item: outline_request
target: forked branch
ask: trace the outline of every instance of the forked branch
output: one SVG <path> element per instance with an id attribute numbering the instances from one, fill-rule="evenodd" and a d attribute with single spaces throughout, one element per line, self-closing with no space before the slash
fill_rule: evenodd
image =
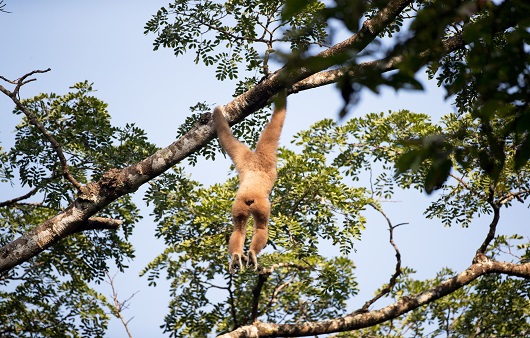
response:
<path id="1" fill-rule="evenodd" d="M 1 85 L 0 86 L 0 91 L 11 99 L 19 110 L 24 113 L 30 123 L 38 129 L 45 138 L 51 145 L 58 157 L 62 167 L 62 175 L 77 188 L 78 191 L 82 191 L 83 186 L 76 180 L 70 172 L 69 167 L 61 146 L 53 136 L 46 129 L 39 121 L 36 115 L 24 106 L 19 99 L 19 93 L 22 86 L 37 79 L 28 77 L 40 73 L 45 73 L 51 70 L 50 68 L 44 70 L 35 70 L 24 75 L 20 78 L 13 81 L 9 80 L 0 75 L 0 79 L 15 85 L 14 91 L 10 91 Z"/>
<path id="2" fill-rule="evenodd" d="M 12 13 L 8 11 L 5 8 L 6 5 L 3 0 L 0 0 L 0 12 L 5 13 Z"/>
<path id="3" fill-rule="evenodd" d="M 132 335 L 129 329 L 128 324 L 134 317 L 126 321 L 122 314 L 122 312 L 128 308 L 130 300 L 135 296 L 137 292 L 133 293 L 130 297 L 122 301 L 119 300 L 117 291 L 114 284 L 115 275 L 111 277 L 107 270 L 105 273 L 108 279 L 107 283 L 111 286 L 113 303 L 112 313 L 118 318 L 119 318 L 126 331 L 129 338 L 132 338 Z"/>
<path id="4" fill-rule="evenodd" d="M 265 283 L 271 274 L 277 269 L 283 267 L 290 267 L 295 268 L 299 270 L 306 270 L 308 267 L 293 263 L 279 263 L 275 264 L 268 268 L 261 268 L 258 274 L 258 278 L 257 282 L 255 286 L 252 290 L 253 298 L 252 305 L 251 318 L 251 322 L 255 322 L 259 315 L 258 311 L 259 305 L 259 301 L 262 289 Z"/>
<path id="5" fill-rule="evenodd" d="M 380 207 L 374 203 L 369 203 L 370 206 L 380 213 L 381 213 L 387 222 L 389 229 L 389 242 L 392 246 L 395 252 L 396 261 L 395 270 L 388 283 L 378 294 L 368 301 L 359 309 L 353 312 L 356 313 L 360 313 L 367 312 L 370 306 L 374 304 L 378 300 L 388 294 L 394 286 L 398 277 L 401 273 L 401 255 L 399 250 L 393 239 L 393 233 L 394 229 L 406 223 L 401 223 L 394 226 L 391 221 L 388 217 Z"/>

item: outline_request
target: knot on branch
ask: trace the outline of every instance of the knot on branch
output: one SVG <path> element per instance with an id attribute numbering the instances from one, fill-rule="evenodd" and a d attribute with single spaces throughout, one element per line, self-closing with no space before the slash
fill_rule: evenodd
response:
<path id="1" fill-rule="evenodd" d="M 486 256 L 483 252 L 477 252 L 474 258 L 473 259 L 472 263 L 475 264 L 486 263 L 492 260 Z"/>
<path id="2" fill-rule="evenodd" d="M 124 171 L 117 169 L 113 168 L 103 174 L 102 178 L 98 182 L 99 187 L 104 190 L 106 194 L 115 195 L 121 195 L 128 192 Z"/>

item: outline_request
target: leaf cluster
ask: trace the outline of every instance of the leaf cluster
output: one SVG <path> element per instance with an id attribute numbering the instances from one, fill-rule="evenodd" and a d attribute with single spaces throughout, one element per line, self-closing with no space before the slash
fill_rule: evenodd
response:
<path id="1" fill-rule="evenodd" d="M 280 42 L 289 42 L 292 49 L 306 49 L 312 44 L 323 44 L 327 36 L 324 23 L 314 21 L 312 15 L 323 5 L 318 1 L 311 1 L 306 12 L 299 15 L 293 15 L 282 21 L 280 15 L 280 8 L 284 5 L 283 1 L 230 0 L 222 3 L 211 1 L 191 1 L 177 0 L 158 10 L 145 25 L 145 34 L 151 33 L 155 34 L 154 49 L 165 48 L 172 48 L 176 56 L 183 54 L 189 50 L 195 50 L 195 63 L 201 62 L 208 66 L 215 65 L 217 80 L 236 79 L 239 75 L 241 64 L 246 64 L 246 71 L 268 75 L 268 59 L 270 54 L 274 53 L 273 44 Z"/>
<path id="2" fill-rule="evenodd" d="M 279 150 L 278 179 L 271 195 L 272 208 L 269 229 L 269 244 L 273 251 L 260 255 L 260 264 L 265 268 L 276 267 L 266 280 L 259 294 L 257 316 L 277 323 L 329 318 L 340 314 L 348 295 L 356 293 L 356 283 L 353 274 L 353 262 L 345 256 L 354 248 L 355 240 L 360 239 L 365 220 L 362 213 L 369 204 L 393 197 L 396 188 L 426 190 L 434 159 L 417 162 L 413 171 L 398 172 L 402 154 L 419 150 L 424 139 L 449 141 L 452 147 L 481 146 L 488 141 L 480 131 L 478 120 L 470 115 L 449 114 L 438 124 L 432 123 L 428 115 L 400 111 L 387 113 L 374 113 L 350 119 L 341 126 L 328 118 L 297 134 L 293 142 L 299 149 L 295 151 L 283 148 Z M 172 281 L 170 310 L 163 329 L 175 337 L 209 333 L 213 329 L 222 332 L 253 322 L 248 313 L 256 301 L 254 274 L 245 272 L 232 276 L 227 274 L 227 244 L 232 228 L 230 210 L 237 187 L 237 178 L 230 178 L 226 183 L 205 187 L 187 177 L 181 168 L 172 173 L 164 175 L 153 183 L 146 195 L 146 201 L 153 204 L 153 214 L 158 222 L 157 236 L 163 238 L 168 248 L 143 270 L 152 284 L 164 274 Z M 441 195 L 426 209 L 426 217 L 440 217 L 446 225 L 459 224 L 467 226 L 475 216 L 489 213 L 491 198 L 508 206 L 514 193 L 521 192 L 518 196 L 524 201 L 528 196 L 527 171 L 514 172 L 506 169 L 491 195 L 491 178 L 481 169 L 479 152 L 468 154 L 466 166 L 460 166 L 454 152 L 447 155 L 453 167 L 459 170 L 443 185 Z M 320 256 L 323 246 L 331 246 L 344 256 Z M 415 318 L 416 323 L 436 320 L 422 315 Z M 431 284 L 417 282 L 417 290 L 423 290 Z M 458 143 L 446 136 L 459 134 Z M 247 229 L 248 238 L 252 233 L 252 220 Z M 432 285 L 446 277 L 448 273 L 443 273 Z M 393 292 L 400 292 L 402 282 L 395 287 Z M 360 188 L 355 185 L 368 186 L 372 189 Z M 454 296 L 457 300 L 461 295 L 457 292 Z M 413 293 L 410 285 L 407 292 Z"/>
<path id="3" fill-rule="evenodd" d="M 448 136 L 452 140 L 442 140 L 436 143 L 423 140 L 426 144 L 415 152 L 404 155 L 402 159 L 402 170 L 411 169 L 415 163 L 427 160 L 433 161 L 430 191 L 444 183 L 448 176 L 452 166 L 449 157 L 453 155 L 461 166 L 467 166 L 469 157 L 480 157 L 480 168 L 494 181 L 500 180 L 506 166 L 520 171 L 530 159 L 529 118 L 528 98 L 530 91 L 528 71 L 530 63 L 530 57 L 527 50 L 530 22 L 522 13 L 530 9 L 528 3 L 523 1 L 506 1 L 498 3 L 487 2 L 484 8 L 467 7 L 477 13 L 467 19 L 454 24 L 455 30 L 446 29 L 449 36 L 460 35 L 467 47 L 448 54 L 430 64 L 428 71 L 431 77 L 436 77 L 438 84 L 446 89 L 448 97 L 454 97 L 459 116 L 469 114 L 478 121 L 478 129 L 485 139 L 481 147 L 468 146 L 455 148 L 451 143 L 457 143 L 461 136 L 459 134 Z M 511 153 L 511 158 L 507 158 L 506 153 Z"/>

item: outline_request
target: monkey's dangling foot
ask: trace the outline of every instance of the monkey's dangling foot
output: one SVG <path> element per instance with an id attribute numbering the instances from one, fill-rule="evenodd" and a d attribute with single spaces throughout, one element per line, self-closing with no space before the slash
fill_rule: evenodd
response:
<path id="1" fill-rule="evenodd" d="M 242 258 L 246 259 L 247 261 L 247 257 L 237 253 L 233 253 L 231 259 L 229 266 L 229 272 L 230 274 L 234 274 L 235 273 L 237 269 L 242 270 L 243 270 L 244 266 L 242 262 Z"/>
<path id="2" fill-rule="evenodd" d="M 256 271 L 258 268 L 258 264 L 256 255 L 253 251 L 249 251 L 248 256 L 247 264 L 247 268 L 252 268 L 253 266 L 253 270 Z"/>

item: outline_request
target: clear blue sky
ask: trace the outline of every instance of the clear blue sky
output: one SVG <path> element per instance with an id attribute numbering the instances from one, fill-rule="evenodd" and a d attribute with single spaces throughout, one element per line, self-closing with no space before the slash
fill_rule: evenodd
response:
<path id="1" fill-rule="evenodd" d="M 224 104 L 230 101 L 234 86 L 228 82 L 216 82 L 213 67 L 207 68 L 193 63 L 193 55 L 175 58 L 171 50 L 152 51 L 153 36 L 144 36 L 143 25 L 167 1 L 70 1 L 6 0 L 6 8 L 12 14 L 0 14 L 0 44 L 1 52 L 0 75 L 14 80 L 30 70 L 52 68 L 51 72 L 37 76 L 37 81 L 24 87 L 20 94 L 25 98 L 43 92 L 66 93 L 71 85 L 84 79 L 94 83 L 98 97 L 108 104 L 113 124 L 121 126 L 131 122 L 146 130 L 151 141 L 162 147 L 174 141 L 176 129 L 189 113 L 189 107 L 200 101 L 215 104 Z M 445 265 L 460 270 L 469 265 L 474 253 L 486 234 L 488 218 L 483 217 L 469 229 L 445 228 L 438 222 L 425 220 L 422 216 L 423 207 L 432 198 L 416 192 L 404 192 L 392 203 L 384 204 L 385 210 L 394 223 L 409 222 L 395 232 L 395 240 L 401 250 L 403 263 L 419 271 L 418 278 L 430 278 Z M 122 299 L 128 298 L 134 292 L 139 291 L 124 314 L 126 318 L 135 317 L 129 324 L 134 337 L 163 337 L 159 328 L 167 311 L 168 289 L 162 280 L 156 288 L 148 287 L 146 279 L 138 277 L 139 271 L 163 249 L 163 243 L 153 237 L 155 225 L 147 216 L 137 227 L 132 239 L 137 251 L 137 259 L 130 264 L 130 269 L 116 277 L 116 286 Z M 387 226 L 383 218 L 376 215 L 368 218 L 369 222 L 361 243 L 356 244 L 357 253 L 352 254 L 358 269 L 359 284 L 363 292 L 352 301 L 352 306 L 361 304 L 383 283 L 387 282 L 395 263 L 392 249 L 388 244 Z M 350 115 L 402 109 L 439 116 L 452 110 L 449 101 L 444 101 L 444 93 L 433 83 L 425 83 L 427 90 L 422 93 L 403 92 L 399 95 L 387 89 L 380 95 L 365 94 Z M 335 117 L 341 103 L 339 96 L 330 86 L 289 97 L 286 125 L 281 144 L 286 146 L 296 132 L 325 117 Z M 6 97 L 0 95 L 0 143 L 7 148 L 13 143 L 13 132 L 17 119 L 11 113 L 13 105 Z M 227 178 L 229 161 L 216 162 L 218 176 L 212 177 L 211 163 L 202 161 L 195 167 L 189 169 L 194 178 L 206 184 L 223 181 Z M 521 227 L 521 220 L 529 214 L 526 208 L 519 208 L 516 214 L 502 221 L 498 232 L 530 235 L 529 231 Z M 119 321 L 113 319 L 107 337 L 121 337 L 126 335 Z M 0 200 L 12 198 L 17 192 L 6 186 L 0 186 Z M 97 289 L 110 296 L 110 287 L 104 284 Z M 136 201 L 141 206 L 141 189 L 136 195 Z"/>

